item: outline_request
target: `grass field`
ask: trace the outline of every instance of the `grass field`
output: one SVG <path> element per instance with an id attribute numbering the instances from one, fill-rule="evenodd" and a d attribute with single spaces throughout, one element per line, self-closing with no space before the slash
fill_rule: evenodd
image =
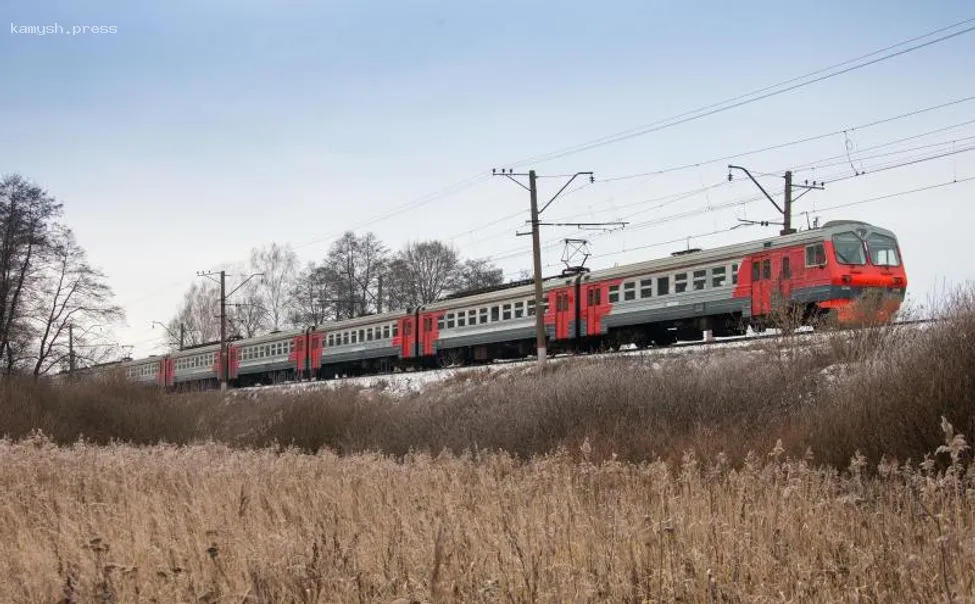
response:
<path id="1" fill-rule="evenodd" d="M 0 393 L 0 485 L 0 602 L 378 602 L 692 602 L 975 601 L 975 467 L 964 436 L 975 434 L 975 296 L 965 293 L 944 312 L 946 320 L 923 329 L 885 328 L 802 341 L 788 338 L 730 352 L 563 363 L 540 376 L 473 372 L 404 398 L 350 387 L 285 395 L 271 391 L 244 397 L 215 393 L 173 397 L 115 382 L 81 382 L 64 388 L 8 379 Z"/>
<path id="2" fill-rule="evenodd" d="M 0 445 L 0 476 L 5 496 L 0 512 L 0 591 L 8 602 L 250 602 L 390 602 L 400 597 L 433 602 L 564 602 L 945 601 L 975 594 L 975 469 L 959 462 L 939 474 L 929 465 L 884 464 L 868 479 L 855 459 L 847 476 L 782 457 L 778 451 L 756 453 L 738 471 L 723 463 L 703 464 L 690 455 L 677 467 L 664 464 L 584 463 L 559 452 L 524 463 L 498 452 L 474 457 L 411 455 L 401 462 L 373 455 L 302 454 L 294 451 L 241 451 L 214 444 L 184 447 L 81 446 L 60 448 L 42 439 Z"/>

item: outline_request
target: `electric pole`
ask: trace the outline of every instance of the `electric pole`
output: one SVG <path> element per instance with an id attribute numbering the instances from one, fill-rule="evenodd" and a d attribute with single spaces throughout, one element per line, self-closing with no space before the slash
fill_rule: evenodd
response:
<path id="1" fill-rule="evenodd" d="M 219 372 L 220 390 L 224 392 L 227 388 L 229 379 L 229 356 L 227 351 L 226 330 L 226 301 L 228 297 L 232 295 L 247 283 L 251 279 L 256 276 L 263 276 L 265 273 L 255 273 L 250 275 L 228 294 L 226 291 L 225 280 L 228 275 L 222 269 L 219 273 L 219 282 L 213 276 L 215 273 L 211 271 L 199 271 L 197 275 L 209 278 L 215 282 L 218 282 L 220 287 L 220 368 Z"/>
<path id="2" fill-rule="evenodd" d="M 227 350 L 226 345 L 226 307 L 225 280 L 226 274 L 222 269 L 220 272 L 220 377 L 220 387 L 221 391 L 226 391 L 229 379 L 229 367 Z"/>
<path id="3" fill-rule="evenodd" d="M 492 174 L 496 176 L 505 176 L 529 192 L 530 196 L 531 228 L 534 276 L 537 362 L 540 370 L 544 365 L 547 351 L 544 321 L 545 310 L 543 296 L 540 235 L 539 226 L 575 226 L 580 228 L 587 227 L 602 226 L 610 224 L 625 225 L 625 223 L 544 223 L 539 221 L 539 217 L 565 190 L 576 178 L 582 175 L 589 175 L 590 182 L 594 182 L 593 171 L 579 172 L 572 175 L 552 197 L 539 210 L 538 205 L 537 181 L 539 177 L 534 170 L 530 170 L 526 173 L 515 173 L 509 169 L 493 169 Z M 528 176 L 528 185 L 523 184 L 517 177 Z M 530 233 L 515 233 L 520 236 Z"/>
<path id="4" fill-rule="evenodd" d="M 73 376 L 75 369 L 75 359 L 73 331 L 73 324 L 68 324 L 69 338 L 69 375 Z"/>
<path id="5" fill-rule="evenodd" d="M 811 190 L 824 190 L 824 183 L 815 181 L 810 184 L 808 180 L 801 184 L 794 184 L 792 171 L 786 171 L 784 175 L 784 201 L 781 208 L 764 188 L 752 175 L 746 168 L 734 165 L 729 165 L 728 181 L 733 179 L 731 170 L 735 169 L 743 171 L 749 178 L 761 191 L 783 217 L 783 221 L 780 223 L 783 227 L 779 235 L 787 235 L 797 232 L 792 227 L 792 211 L 793 203 Z M 806 190 L 793 199 L 793 191 L 796 187 Z M 763 226 L 768 221 L 762 221 Z"/>
<path id="6" fill-rule="evenodd" d="M 546 335 L 544 329 L 544 319 L 545 309 L 543 301 L 543 295 L 538 205 L 537 204 L 537 179 L 535 170 L 529 170 L 531 234 L 532 238 L 535 299 L 536 333 L 537 361 L 539 368 L 544 366 L 547 351 L 546 342 Z"/>

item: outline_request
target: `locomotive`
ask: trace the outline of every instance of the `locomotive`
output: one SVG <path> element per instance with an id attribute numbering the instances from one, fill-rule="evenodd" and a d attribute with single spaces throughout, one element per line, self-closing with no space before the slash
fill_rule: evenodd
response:
<path id="1" fill-rule="evenodd" d="M 666 346 L 682 340 L 743 335 L 748 327 L 761 332 L 786 312 L 805 325 L 825 318 L 841 325 L 864 319 L 862 308 L 870 308 L 871 320 L 886 321 L 899 309 L 906 293 L 907 279 L 897 239 L 891 231 L 864 222 L 839 220 L 808 230 L 721 247 L 676 252 L 665 258 L 543 279 L 543 313 L 547 348 L 554 353 L 592 351 L 625 344 Z M 226 363 L 218 343 L 117 364 L 129 379 L 172 389 L 203 389 L 217 386 L 225 376 L 230 387 L 354 375 L 522 358 L 534 354 L 536 342 L 534 282 L 529 280 L 448 297 L 417 307 L 228 342 Z M 858 304 L 869 297 L 878 303 L 871 305 Z"/>

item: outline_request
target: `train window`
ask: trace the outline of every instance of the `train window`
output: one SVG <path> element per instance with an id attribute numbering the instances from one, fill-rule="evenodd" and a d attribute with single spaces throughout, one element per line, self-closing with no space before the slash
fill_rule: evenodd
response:
<path id="1" fill-rule="evenodd" d="M 392 335 L 393 337 L 397 337 L 398 335 L 398 324 L 394 324 L 392 327 Z"/>
<path id="2" fill-rule="evenodd" d="M 367 328 L 366 331 L 366 340 L 364 341 L 372 341 L 373 339 L 373 329 L 371 328 Z"/>
<path id="3" fill-rule="evenodd" d="M 466 313 L 462 311 L 456 314 L 456 327 L 462 327 L 466 326 Z"/>
<path id="4" fill-rule="evenodd" d="M 726 267 L 721 266 L 719 267 L 714 267 L 711 269 L 712 281 L 712 287 L 720 287 L 724 285 L 726 280 Z"/>
<path id="5" fill-rule="evenodd" d="M 334 334 L 328 334 L 326 341 L 327 342 L 327 346 L 330 347 L 334 346 Z"/>
<path id="6" fill-rule="evenodd" d="M 697 270 L 693 272 L 693 290 L 701 290 L 705 289 L 707 280 L 707 269 L 703 270 Z"/>
<path id="7" fill-rule="evenodd" d="M 813 267 L 824 266 L 826 263 L 826 257 L 823 243 L 817 243 L 806 247 L 806 254 L 805 263 L 806 267 Z"/>
<path id="8" fill-rule="evenodd" d="M 653 281 L 651 277 L 640 281 L 640 298 L 648 298 L 652 297 L 652 285 Z"/>
<path id="9" fill-rule="evenodd" d="M 739 266 L 736 262 L 731 265 L 732 280 L 732 284 L 738 284 L 738 278 Z"/>
<path id="10" fill-rule="evenodd" d="M 759 281 L 761 278 L 760 265 L 758 261 L 751 261 L 752 269 L 752 281 L 755 282 Z"/>
<path id="11" fill-rule="evenodd" d="M 764 280 L 769 280 L 772 278 L 771 271 L 771 263 L 770 259 L 764 259 L 762 262 L 762 275 Z"/>
<path id="12" fill-rule="evenodd" d="M 683 293 L 687 291 L 687 273 L 679 273 L 674 276 L 675 293 Z"/>
<path id="13" fill-rule="evenodd" d="M 514 318 L 521 318 L 524 313 L 524 302 L 519 301 L 514 304 Z"/>
<path id="14" fill-rule="evenodd" d="M 535 316 L 535 300 L 528 300 L 526 303 L 526 316 Z"/>
<path id="15" fill-rule="evenodd" d="M 502 307 L 502 320 L 511 320 L 511 304 L 503 304 Z"/>
<path id="16" fill-rule="evenodd" d="M 867 245 L 869 249 L 871 263 L 878 266 L 900 266 L 900 261 L 895 239 L 891 237 L 877 233 L 872 233 L 867 240 Z"/>
<path id="17" fill-rule="evenodd" d="M 451 329 L 455 327 L 455 315 L 452 313 L 448 313 L 446 316 L 446 325 L 448 329 Z"/>
<path id="18" fill-rule="evenodd" d="M 479 324 L 483 324 L 488 322 L 488 309 L 485 307 L 479 309 Z"/>
<path id="19" fill-rule="evenodd" d="M 477 309 L 473 309 L 468 311 L 468 325 L 477 325 Z"/>
<path id="20" fill-rule="evenodd" d="M 351 337 L 350 342 L 351 344 L 355 344 L 358 342 L 357 337 L 357 333 L 354 329 L 351 333 Z"/>
<path id="21" fill-rule="evenodd" d="M 619 285 L 610 285 L 608 292 L 608 299 L 610 303 L 617 303 L 619 300 Z"/>
<path id="22" fill-rule="evenodd" d="M 350 333 L 345 331 L 342 335 L 342 345 L 346 345 L 350 344 Z"/>
<path id="23" fill-rule="evenodd" d="M 358 332 L 359 340 L 360 343 L 365 341 L 364 333 L 364 329 L 360 329 Z"/>
<path id="24" fill-rule="evenodd" d="M 861 265 L 866 264 L 866 259 L 863 242 L 856 233 L 850 231 L 839 233 L 833 236 L 834 251 L 837 261 L 843 264 L 852 265 Z"/>
<path id="25" fill-rule="evenodd" d="M 623 292 L 625 301 L 631 301 L 636 299 L 636 282 L 628 282 L 623 284 Z"/>
<path id="26" fill-rule="evenodd" d="M 669 277 L 658 277 L 657 280 L 657 296 L 669 295 Z"/>
<path id="27" fill-rule="evenodd" d="M 492 307 L 491 308 L 491 321 L 499 321 L 500 319 L 500 310 L 499 306 L 494 306 Z"/>
<path id="28" fill-rule="evenodd" d="M 781 267 L 782 274 L 782 278 L 787 279 L 791 278 L 790 258 L 787 256 L 782 258 L 782 269 Z"/>
<path id="29" fill-rule="evenodd" d="M 383 327 L 383 339 L 390 339 L 390 325 L 386 325 L 384 326 Z M 441 324 L 442 322 L 442 317 L 441 319 Z M 442 323 L 441 326 L 442 328 Z"/>

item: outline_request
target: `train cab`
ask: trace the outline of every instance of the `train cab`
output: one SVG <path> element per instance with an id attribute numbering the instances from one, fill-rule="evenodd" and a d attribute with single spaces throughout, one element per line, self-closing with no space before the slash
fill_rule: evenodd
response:
<path id="1" fill-rule="evenodd" d="M 868 319 L 885 321 L 899 309 L 905 295 L 907 280 L 900 249 L 895 235 L 888 230 L 864 223 L 848 221 L 835 221 L 823 226 L 828 235 L 824 242 L 824 250 L 828 260 L 830 278 L 833 294 L 830 300 L 821 305 L 835 310 L 839 323 L 859 322 Z"/>

